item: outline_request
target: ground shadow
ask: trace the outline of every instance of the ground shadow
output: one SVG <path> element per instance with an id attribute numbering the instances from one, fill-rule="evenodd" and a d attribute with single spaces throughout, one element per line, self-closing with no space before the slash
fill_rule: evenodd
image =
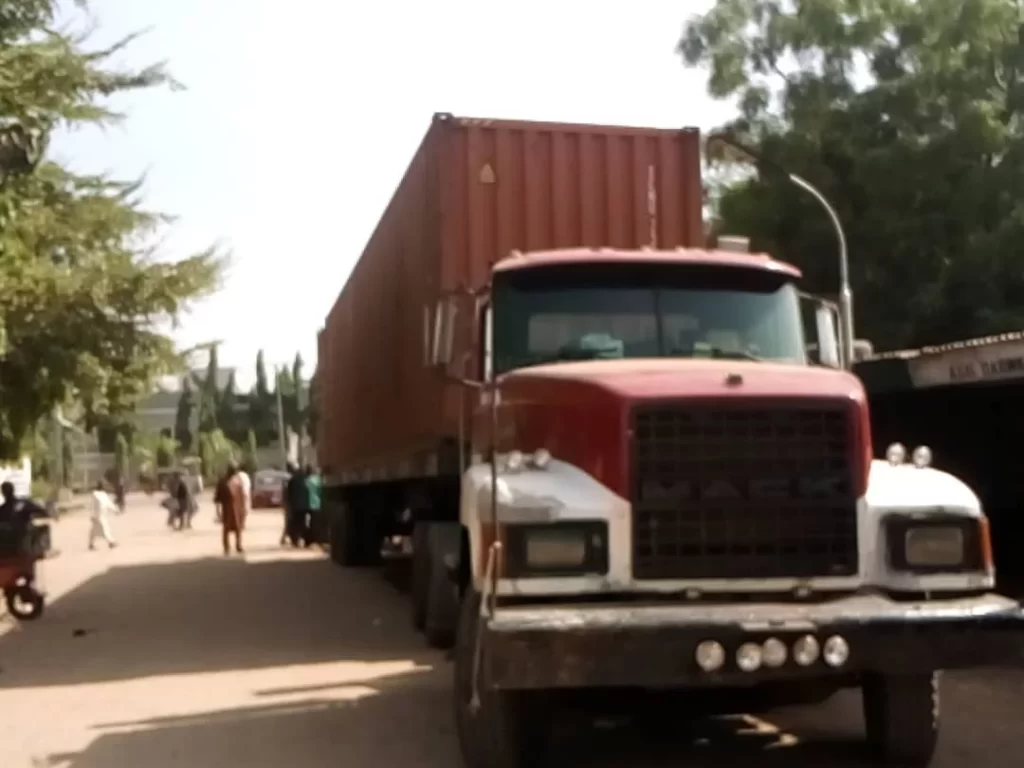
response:
<path id="1" fill-rule="evenodd" d="M 148 676 L 259 668 L 344 660 L 368 661 L 401 658 L 426 663 L 438 659 L 413 632 L 394 590 L 372 572 L 349 571 L 342 574 L 324 558 L 281 559 L 247 562 L 239 559 L 210 558 L 192 561 L 112 567 L 54 601 L 40 621 L 24 625 L 0 637 L 0 688 L 67 685 L 131 679 Z"/>
<path id="2" fill-rule="evenodd" d="M 191 768 L 222 768 L 226 765 L 307 768 L 338 764 L 350 768 L 374 768 L 383 764 L 399 768 L 446 768 L 461 765 L 450 718 L 425 717 L 423 713 L 447 710 L 449 693 L 437 675 L 407 675 L 382 680 L 371 694 L 344 702 L 330 696 L 297 698 L 280 703 L 193 715 L 96 726 L 98 736 L 83 752 L 49 755 L 43 763 L 51 768 L 168 768 L 187 765 Z M 656 731 L 632 724 L 603 727 L 567 719 L 560 728 L 547 764 L 596 768 L 650 768 L 685 765 L 691 768 L 738 768 L 753 765 L 786 768 L 817 768 L 824 765 L 862 768 L 859 745 L 840 742 L 812 745 L 791 745 L 778 733 L 759 733 L 744 721 L 722 719 L 681 722 L 675 727 Z"/>

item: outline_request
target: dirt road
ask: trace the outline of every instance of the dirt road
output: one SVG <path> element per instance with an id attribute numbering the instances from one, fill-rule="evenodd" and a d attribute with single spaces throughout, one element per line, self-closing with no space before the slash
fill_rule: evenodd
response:
<path id="1" fill-rule="evenodd" d="M 193 532 L 169 533 L 157 504 L 139 497 L 115 523 L 121 547 L 87 552 L 83 515 L 60 521 L 54 535 L 63 555 L 45 565 L 53 602 L 41 622 L 16 628 L 7 618 L 0 622 L 0 746 L 4 768 L 181 768 L 343 767 L 452 768 L 459 765 L 449 710 L 449 664 L 411 631 L 405 599 L 375 573 L 340 572 L 317 553 L 280 551 L 280 513 L 256 513 L 244 558 L 223 558 L 208 502 Z M 557 740 L 557 764 L 601 767 L 770 765 L 791 768 L 828 765 L 858 766 L 860 727 L 859 697 L 850 693 L 820 708 L 686 724 L 654 737 L 635 728 L 566 727 Z M 946 677 L 944 692 L 945 721 L 938 767 L 1002 768 L 1024 751 L 1024 731 L 1017 722 L 1024 707 L 1024 675 L 986 672 Z"/>

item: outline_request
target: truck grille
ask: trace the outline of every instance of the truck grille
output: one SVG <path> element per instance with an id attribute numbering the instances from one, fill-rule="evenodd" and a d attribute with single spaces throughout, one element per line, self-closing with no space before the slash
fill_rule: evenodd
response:
<path id="1" fill-rule="evenodd" d="M 691 403 L 643 405 L 633 410 L 632 473 L 633 519 L 633 576 L 638 579 L 689 579 L 772 578 L 853 575 L 858 567 L 856 499 L 850 459 L 851 421 L 846 403 L 805 406 L 702 405 Z"/>

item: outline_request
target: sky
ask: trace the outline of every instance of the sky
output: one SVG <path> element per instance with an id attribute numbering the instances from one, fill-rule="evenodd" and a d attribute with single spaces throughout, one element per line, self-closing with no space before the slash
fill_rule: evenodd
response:
<path id="1" fill-rule="evenodd" d="M 247 0 L 91 0 L 92 43 L 99 46 L 141 29 L 148 31 L 115 61 L 136 66 L 164 60 L 186 90 L 157 89 L 118 96 L 113 105 L 127 117 L 115 127 L 65 132 L 54 143 L 52 152 L 80 171 L 107 171 L 128 179 L 146 174 L 145 201 L 152 208 L 177 216 L 161 246 L 166 257 L 182 257 L 217 242 L 232 251 L 232 264 L 222 292 L 193 309 L 175 335 L 182 346 L 222 339 L 221 364 L 238 366 L 241 385 L 251 385 L 257 351 L 264 348 L 268 363 L 288 362 L 300 351 L 311 373 L 316 361 L 316 335 L 436 111 L 464 116 L 677 127 L 713 128 L 733 116 L 733 107 L 705 96 L 705 72 L 686 69 L 675 49 L 685 18 L 708 7 L 713 0 L 637 0 L 627 12 L 623 3 L 523 0 L 505 5 L 449 0 L 359 3 Z M 84 24 L 82 18 L 69 16 L 67 23 Z"/>

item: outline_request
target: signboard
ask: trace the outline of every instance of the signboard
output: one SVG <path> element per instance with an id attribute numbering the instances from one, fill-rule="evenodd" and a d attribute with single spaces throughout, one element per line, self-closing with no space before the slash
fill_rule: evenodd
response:
<path id="1" fill-rule="evenodd" d="M 28 457 L 24 457 L 20 464 L 0 464 L 0 483 L 10 481 L 14 486 L 16 496 L 21 497 L 26 497 L 30 495 L 32 478 L 31 461 Z"/>
<path id="2" fill-rule="evenodd" d="M 909 374 L 915 388 L 921 388 L 989 381 L 1004 381 L 1024 378 L 1024 339 L 955 349 L 935 354 L 926 354 L 908 361 Z"/>

